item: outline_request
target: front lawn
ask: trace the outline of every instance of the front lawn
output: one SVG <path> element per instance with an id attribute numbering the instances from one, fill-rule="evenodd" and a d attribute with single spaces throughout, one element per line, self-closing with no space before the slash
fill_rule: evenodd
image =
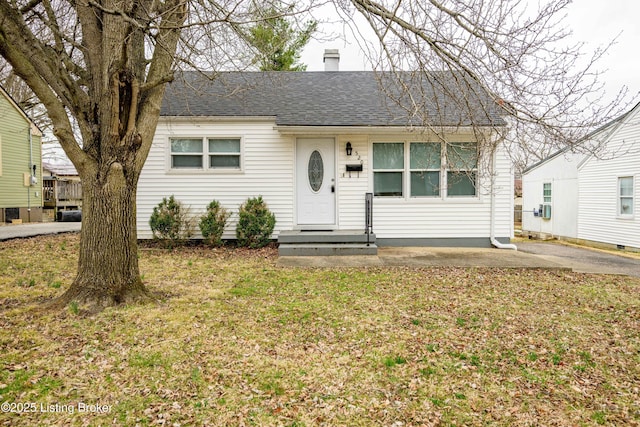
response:
<path id="1" fill-rule="evenodd" d="M 41 303 L 59 294 L 72 281 L 77 259 L 78 236 L 67 235 L 0 242 L 0 403 L 0 425 L 266 425 L 298 426 L 563 425 L 640 425 L 640 279 L 580 274 L 563 271 L 524 270 L 380 268 L 302 269 L 277 267 L 275 249 L 252 251 L 226 249 L 184 248 L 172 251 L 148 248 L 139 250 L 143 281 L 162 299 L 158 304 L 113 308 L 88 318 L 72 304 L 61 313 L 42 313 Z"/>

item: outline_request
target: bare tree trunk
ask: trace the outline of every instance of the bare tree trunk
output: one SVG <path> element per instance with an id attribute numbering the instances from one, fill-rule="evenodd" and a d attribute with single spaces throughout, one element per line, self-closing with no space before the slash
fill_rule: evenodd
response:
<path id="1" fill-rule="evenodd" d="M 52 308 L 61 308 L 73 301 L 84 306 L 88 306 L 90 311 L 98 311 L 105 307 L 119 304 L 146 301 L 152 298 L 140 279 L 137 252 L 136 214 L 135 204 L 137 184 L 137 177 L 126 177 L 119 163 L 113 163 L 104 176 L 96 170 L 83 174 L 82 179 L 85 188 L 83 204 L 83 219 L 77 275 L 69 289 L 51 304 Z"/>

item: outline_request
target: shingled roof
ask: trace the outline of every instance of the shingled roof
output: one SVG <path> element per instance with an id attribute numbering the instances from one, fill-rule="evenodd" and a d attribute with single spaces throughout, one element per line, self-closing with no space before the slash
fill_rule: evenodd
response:
<path id="1" fill-rule="evenodd" d="M 401 84 L 389 74 L 361 71 L 356 72 L 339 71 L 335 72 L 223 72 L 210 76 L 195 72 L 181 73 L 168 85 L 161 111 L 162 116 L 238 117 L 259 116 L 275 117 L 276 125 L 283 126 L 420 126 L 424 124 L 446 126 L 504 126 L 503 112 L 488 93 L 475 84 L 462 83 L 451 73 L 432 73 L 431 75 L 404 73 Z M 411 97 L 424 107 L 411 114 L 407 111 L 416 111 L 412 103 L 407 101 Z"/>

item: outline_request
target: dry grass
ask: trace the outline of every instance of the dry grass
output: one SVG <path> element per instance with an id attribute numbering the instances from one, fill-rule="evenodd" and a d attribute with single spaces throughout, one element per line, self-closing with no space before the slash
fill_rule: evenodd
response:
<path id="1" fill-rule="evenodd" d="M 0 425 L 280 425 L 284 426 L 559 425 L 640 425 L 640 279 L 533 270 L 433 269 L 394 268 L 358 269 L 291 269 L 276 267 L 274 249 L 253 252 L 191 248 L 171 251 L 144 248 L 140 253 L 141 270 L 150 289 L 164 296 L 160 304 L 109 309 L 93 317 L 82 316 L 72 304 L 65 313 L 40 313 L 38 306 L 59 293 L 72 280 L 77 254 L 78 236 L 66 235 L 0 243 L 0 402 L 35 404 L 36 413 L 0 413 Z M 107 414 L 79 413 L 80 403 L 109 405 Z"/>

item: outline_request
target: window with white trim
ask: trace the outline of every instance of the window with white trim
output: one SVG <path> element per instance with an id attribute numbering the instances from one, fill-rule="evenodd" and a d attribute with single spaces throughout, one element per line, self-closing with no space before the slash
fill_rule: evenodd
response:
<path id="1" fill-rule="evenodd" d="M 209 167 L 212 169 L 241 169 L 241 146 L 239 138 L 208 138 L 209 160 Z"/>
<path id="2" fill-rule="evenodd" d="M 618 214 L 622 216 L 629 216 L 633 215 L 634 211 L 634 179 L 631 175 L 627 177 L 619 177 L 618 180 Z"/>
<path id="3" fill-rule="evenodd" d="M 173 138 L 170 140 L 171 160 L 171 169 L 200 170 L 241 170 L 241 138 Z"/>
<path id="4" fill-rule="evenodd" d="M 475 197 L 477 193 L 476 189 L 478 156 L 476 143 L 447 143 L 444 151 L 442 143 L 426 142 L 373 142 L 373 181 L 374 195 L 380 197 L 404 197 L 408 193 L 409 197 L 416 198 L 442 197 L 443 193 L 448 197 Z"/>
<path id="5" fill-rule="evenodd" d="M 450 197 L 467 196 L 476 196 L 477 168 L 478 158 L 477 143 L 464 142 L 460 143 L 446 143 L 447 170 L 447 195 Z"/>
<path id="6" fill-rule="evenodd" d="M 374 189 L 374 195 L 378 196 L 399 197 L 403 196 L 404 170 L 404 143 L 373 143 L 373 167 Z"/>
<path id="7" fill-rule="evenodd" d="M 546 204 L 550 204 L 552 200 L 552 184 L 550 183 L 543 183 L 543 203 Z"/>
<path id="8" fill-rule="evenodd" d="M 441 149 L 441 143 L 410 142 L 410 191 L 411 197 L 419 197 L 440 196 Z"/>

